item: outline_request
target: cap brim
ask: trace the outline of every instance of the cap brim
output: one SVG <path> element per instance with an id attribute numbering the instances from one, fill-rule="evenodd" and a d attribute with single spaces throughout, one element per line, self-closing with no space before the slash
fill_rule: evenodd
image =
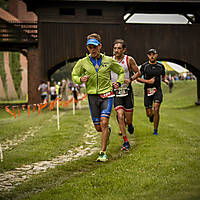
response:
<path id="1" fill-rule="evenodd" d="M 98 46 L 98 44 L 94 42 L 88 42 L 87 45 L 91 45 Z"/>
<path id="2" fill-rule="evenodd" d="M 154 53 L 152 54 L 157 54 L 157 52 L 151 51 L 150 51 L 146 54 Z"/>

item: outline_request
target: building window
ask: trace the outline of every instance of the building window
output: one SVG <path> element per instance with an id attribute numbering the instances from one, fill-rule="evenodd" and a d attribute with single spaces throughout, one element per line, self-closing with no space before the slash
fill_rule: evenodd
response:
<path id="1" fill-rule="evenodd" d="M 90 16 L 102 16 L 102 10 L 100 9 L 87 9 L 87 15 Z"/>
<path id="2" fill-rule="evenodd" d="M 60 8 L 59 13 L 60 11 L 60 15 L 75 15 L 75 9 L 73 8 Z"/>

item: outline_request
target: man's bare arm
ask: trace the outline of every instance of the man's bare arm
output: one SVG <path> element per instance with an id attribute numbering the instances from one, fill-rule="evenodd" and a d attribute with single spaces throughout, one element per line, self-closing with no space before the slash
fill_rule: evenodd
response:
<path id="1" fill-rule="evenodd" d="M 140 77 L 141 75 L 141 73 L 137 65 L 135 60 L 131 57 L 129 57 L 129 64 L 132 69 L 134 73 L 134 75 L 130 78 L 133 80 L 134 80 Z"/>
<path id="2" fill-rule="evenodd" d="M 134 74 L 130 79 L 126 79 L 125 82 L 125 83 L 129 83 L 128 84 L 132 81 L 137 79 L 137 78 L 141 76 L 141 73 L 137 65 L 135 60 L 131 57 L 129 55 L 128 59 L 129 65 L 133 71 L 134 73 Z"/>

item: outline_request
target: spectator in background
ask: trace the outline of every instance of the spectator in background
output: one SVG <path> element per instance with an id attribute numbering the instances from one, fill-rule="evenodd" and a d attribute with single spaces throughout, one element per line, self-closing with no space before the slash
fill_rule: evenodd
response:
<path id="1" fill-rule="evenodd" d="M 176 74 L 174 77 L 174 81 L 178 81 L 179 79 L 179 78 Z"/>
<path id="2" fill-rule="evenodd" d="M 57 97 L 60 97 L 61 87 L 61 83 L 59 81 L 56 85 L 56 91 Z"/>
<path id="3" fill-rule="evenodd" d="M 174 84 L 173 83 L 172 77 L 170 80 L 169 78 L 169 85 L 168 83 L 169 89 L 169 93 L 172 93 L 172 89 Z"/>
<path id="4" fill-rule="evenodd" d="M 50 85 L 50 100 L 53 101 L 55 100 L 57 96 L 56 91 L 56 83 L 55 82 L 51 82 Z"/>
<path id="5" fill-rule="evenodd" d="M 77 107 L 78 97 L 79 88 L 80 88 L 78 84 L 74 84 L 73 82 L 71 89 L 73 96 L 75 100 L 75 107 Z"/>
<path id="6" fill-rule="evenodd" d="M 38 90 L 41 94 L 41 99 L 43 104 L 44 104 L 48 102 L 48 86 L 46 82 L 44 81 L 42 81 L 38 88 Z"/>
<path id="7" fill-rule="evenodd" d="M 189 73 L 187 73 L 186 80 L 191 80 L 191 74 Z"/>
<path id="8" fill-rule="evenodd" d="M 70 92 L 73 84 L 73 82 L 72 81 L 68 81 L 68 87 L 70 90 Z"/>
<path id="9" fill-rule="evenodd" d="M 63 79 L 62 81 L 61 88 L 61 96 L 63 101 L 64 99 L 64 101 L 68 100 L 68 88 L 66 87 L 67 83 L 67 81 Z"/>
<path id="10" fill-rule="evenodd" d="M 172 89 L 174 84 L 173 83 L 174 79 L 174 75 L 173 77 L 170 73 L 169 75 L 166 75 L 166 79 L 168 80 L 169 92 L 170 93 L 172 93 Z"/>

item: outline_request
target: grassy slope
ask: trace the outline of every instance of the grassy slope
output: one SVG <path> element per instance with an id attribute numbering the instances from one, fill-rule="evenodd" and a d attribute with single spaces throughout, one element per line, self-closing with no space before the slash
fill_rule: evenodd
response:
<path id="1" fill-rule="evenodd" d="M 135 132 L 134 136 L 129 136 L 132 147 L 129 152 L 120 152 L 120 147 L 122 143 L 122 139 L 117 135 L 118 130 L 113 111 L 111 120 L 112 130 L 111 143 L 108 149 L 109 162 L 105 163 L 95 163 L 96 154 L 67 164 L 50 170 L 43 174 L 37 175 L 27 182 L 19 186 L 14 191 L 2 196 L 3 199 L 17 198 L 21 200 L 23 196 L 27 196 L 27 199 L 52 199 L 56 200 L 65 199 L 132 199 L 147 200 L 151 199 L 178 200 L 196 200 L 200 198 L 200 149 L 199 145 L 200 139 L 199 131 L 200 127 L 199 121 L 200 113 L 200 107 L 194 106 L 196 99 L 196 82 L 182 82 L 176 83 L 172 94 L 168 94 L 168 88 L 163 85 L 164 97 L 164 102 L 161 107 L 161 118 L 159 132 L 159 137 L 152 134 L 153 127 L 145 116 L 145 110 L 143 106 L 142 85 L 135 86 L 135 109 L 134 116 Z M 74 117 L 70 114 L 65 113 L 61 127 L 65 127 L 60 136 L 56 131 L 55 126 L 42 127 L 40 132 L 37 136 L 27 141 L 27 146 L 19 145 L 14 151 L 18 151 L 16 155 L 13 151 L 7 153 L 8 160 L 1 170 L 6 171 L 25 162 L 27 163 L 35 160 L 46 159 L 50 158 L 81 142 L 81 136 L 83 124 L 88 118 L 88 110 L 82 110 L 79 114 Z M 43 153 L 46 149 L 48 155 L 42 153 L 42 155 L 36 154 L 35 158 L 26 158 L 32 153 L 26 154 L 21 152 L 30 145 L 32 141 L 32 148 L 40 148 Z M 58 143 L 55 149 L 51 142 L 52 138 L 57 138 Z M 8 120 L 2 119 L 0 123 L 4 122 L 3 127 L 12 126 L 13 124 L 8 125 Z M 12 162 L 13 154 L 17 157 L 25 157 L 23 159 Z M 38 121 L 38 116 L 30 121 L 32 126 Z M 72 131 L 76 133 L 75 140 L 73 136 L 67 138 Z M 43 141 L 49 142 L 45 149 L 42 145 Z M 48 112 L 45 113 L 46 118 L 50 117 Z M 7 137 L 4 131 L 0 135 Z M 51 137 L 45 141 L 42 139 Z M 62 141 L 64 137 L 66 141 Z"/>
<path id="2" fill-rule="evenodd" d="M 5 161 L 0 165 L 0 172 L 7 171 L 23 165 L 44 160 L 48 160 L 55 157 L 59 155 L 65 154 L 68 150 L 82 143 L 82 134 L 84 130 L 82 120 L 82 115 L 84 115 L 85 117 L 84 110 L 78 111 L 78 115 L 73 116 L 71 110 L 68 112 L 62 110 L 60 115 L 64 114 L 60 121 L 61 130 L 57 132 L 56 115 L 56 111 L 49 112 L 48 108 L 42 111 L 39 116 L 36 110 L 35 113 L 31 113 L 29 119 L 27 112 L 20 111 L 20 116 L 15 119 L 8 114 L 4 111 L 1 112 L 0 117 L 0 126 L 4 128 L 0 128 L 0 140 L 3 144 L 7 139 L 16 141 L 21 140 L 24 135 L 28 135 L 28 136 L 25 142 L 21 142 L 10 150 L 4 152 Z M 35 132 L 34 136 L 30 136 L 29 132 Z M 85 120 L 89 120 L 88 116 Z"/>

